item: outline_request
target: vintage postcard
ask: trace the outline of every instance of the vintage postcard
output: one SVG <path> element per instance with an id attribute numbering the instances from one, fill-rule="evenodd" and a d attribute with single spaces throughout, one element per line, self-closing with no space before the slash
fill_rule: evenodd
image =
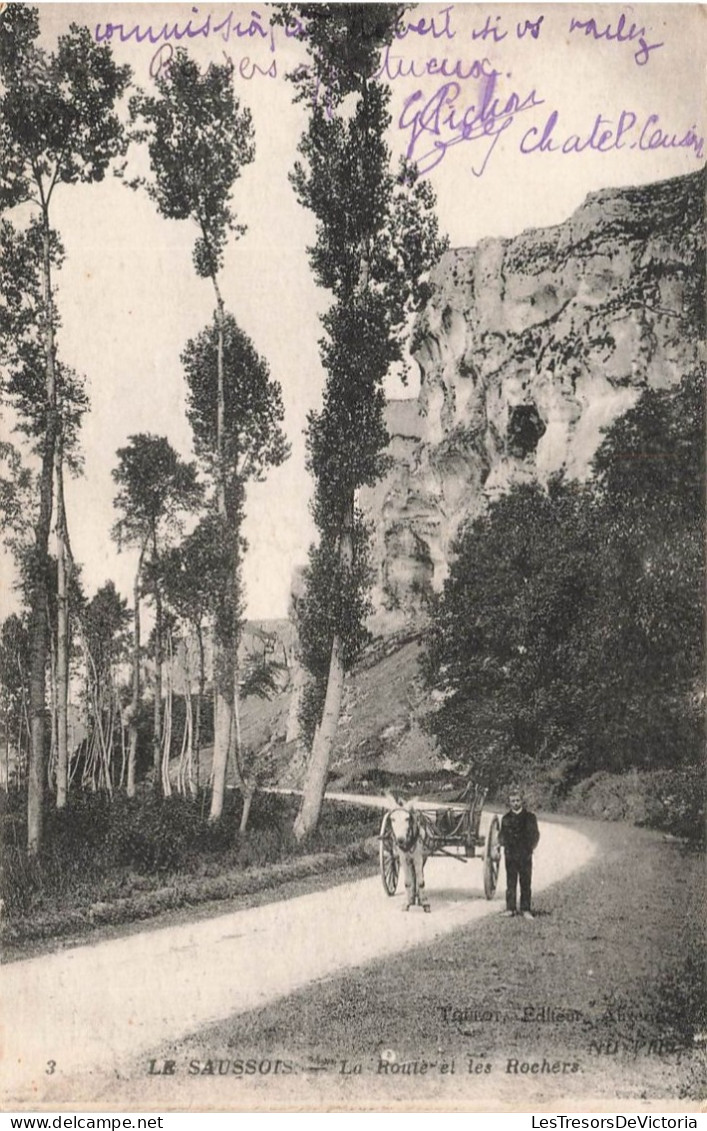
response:
<path id="1" fill-rule="evenodd" d="M 373 1110 L 671 1112 L 687 1128 L 705 1101 L 704 650 L 705 8 L 686 4 L 213 4 L 199 3 L 0 3 L 0 340 L 2 505 L 3 1103 L 8 1111 Z"/>

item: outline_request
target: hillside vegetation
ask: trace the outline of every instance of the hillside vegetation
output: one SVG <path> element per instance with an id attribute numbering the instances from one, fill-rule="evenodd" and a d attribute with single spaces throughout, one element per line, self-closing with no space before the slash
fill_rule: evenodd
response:
<path id="1" fill-rule="evenodd" d="M 553 804 L 588 796 L 586 781 L 602 782 L 602 775 L 631 773 L 632 793 L 638 793 L 646 774 L 657 775 L 661 803 L 677 833 L 701 827 L 704 736 L 703 639 L 704 549 L 704 376 L 695 370 L 675 389 L 645 392 L 636 406 L 610 428 L 594 460 L 593 477 L 585 486 L 557 479 L 546 492 L 534 485 L 514 487 L 461 533 L 448 582 L 434 612 L 424 673 L 440 702 L 426 722 L 441 749 L 499 788 L 514 779 L 540 785 Z M 642 818 L 656 820 L 651 801 Z M 476 750 L 469 755 L 469 735 L 475 735 Z"/>
<path id="2" fill-rule="evenodd" d="M 697 369 L 671 390 L 646 390 L 637 404 L 608 430 L 594 461 L 592 478 L 583 484 L 556 479 L 546 491 L 533 484 L 515 486 L 461 532 L 445 591 L 431 608 L 429 626 L 375 640 L 347 680 L 331 780 L 338 787 L 374 788 L 397 784 L 415 791 L 468 772 L 500 796 L 512 780 L 521 780 L 535 806 L 655 826 L 679 836 L 701 839 L 703 832 L 704 691 L 702 686 L 704 561 L 704 375 Z M 296 787 L 302 771 L 304 752 L 280 747 L 278 780 Z M 277 711 L 276 704 L 253 704 L 250 711 Z"/>

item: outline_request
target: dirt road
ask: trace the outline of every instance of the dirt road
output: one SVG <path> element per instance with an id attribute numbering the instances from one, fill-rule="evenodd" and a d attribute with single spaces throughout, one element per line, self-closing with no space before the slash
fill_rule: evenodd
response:
<path id="1" fill-rule="evenodd" d="M 187 925 L 164 928 L 14 963 L 2 969 L 2 1002 L 5 1027 L 1 1090 L 7 1102 L 27 1106 L 54 1095 L 61 1081 L 89 1072 L 96 1084 L 136 1055 L 236 1013 L 261 1006 L 295 990 L 349 968 L 425 944 L 502 909 L 501 891 L 491 903 L 483 897 L 481 862 L 433 858 L 427 864 L 426 880 L 433 913 L 402 913 L 403 897 L 387 898 L 377 877 Z M 595 848 L 586 836 L 555 823 L 541 825 L 541 843 L 537 856 L 535 888 L 538 892 L 574 873 L 591 859 Z"/>

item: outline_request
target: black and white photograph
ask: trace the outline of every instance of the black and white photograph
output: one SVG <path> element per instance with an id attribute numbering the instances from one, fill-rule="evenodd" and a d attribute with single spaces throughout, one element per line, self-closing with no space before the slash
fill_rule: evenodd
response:
<path id="1" fill-rule="evenodd" d="M 5 1111 L 679 1112 L 687 1129 L 707 1100 L 707 902 L 705 886 L 705 8 L 695 4 L 0 2 L 0 703 L 2 1102 Z"/>

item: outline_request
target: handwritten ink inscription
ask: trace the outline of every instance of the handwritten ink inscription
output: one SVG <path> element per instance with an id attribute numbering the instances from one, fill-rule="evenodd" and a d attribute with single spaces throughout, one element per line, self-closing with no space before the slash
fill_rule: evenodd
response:
<path id="1" fill-rule="evenodd" d="M 692 150 L 696 158 L 701 159 L 704 155 L 704 138 L 697 134 L 694 124 L 686 130 L 677 133 L 662 125 L 660 115 L 656 113 L 650 114 L 641 123 L 634 112 L 623 110 L 617 118 L 606 117 L 598 114 L 589 130 L 582 133 L 566 133 L 559 127 L 560 115 L 555 109 L 548 117 L 543 127 L 531 127 L 523 136 L 520 142 L 520 150 L 522 154 L 557 152 L 565 154 L 580 153 L 588 149 L 601 153 L 627 148 L 638 149 L 644 152 L 660 149 L 684 148 Z"/>
<path id="2" fill-rule="evenodd" d="M 573 17 L 570 22 L 569 32 L 583 31 L 584 35 L 590 37 L 595 41 L 614 42 L 620 44 L 637 42 L 638 49 L 634 54 L 634 59 L 637 65 L 644 66 L 649 62 L 650 52 L 660 48 L 665 45 L 660 42 L 649 44 L 646 38 L 646 30 L 645 26 L 638 27 L 634 21 L 630 25 L 627 16 L 623 12 L 619 17 L 615 26 L 611 23 L 600 24 L 592 17 L 583 21 Z"/>
<path id="3" fill-rule="evenodd" d="M 402 108 L 394 121 L 403 138 L 406 154 L 426 176 L 452 152 L 468 154 L 467 168 L 476 178 L 484 175 L 497 151 L 510 145 L 522 156 L 554 155 L 576 157 L 584 153 L 606 154 L 633 149 L 637 154 L 682 149 L 701 161 L 704 156 L 704 138 L 698 122 L 670 122 L 658 108 L 647 112 L 630 106 L 594 109 L 581 124 L 575 120 L 579 111 L 573 106 L 556 105 L 532 82 L 525 83 L 504 64 L 507 41 L 517 44 L 515 59 L 545 52 L 550 32 L 561 33 L 570 57 L 574 44 L 616 61 L 616 66 L 646 68 L 666 45 L 647 25 L 621 11 L 609 21 L 592 8 L 538 10 L 519 20 L 505 12 L 461 9 L 452 4 L 409 13 L 399 22 L 392 43 L 383 50 L 375 77 L 401 89 Z M 227 46 L 219 51 L 233 66 L 237 77 L 246 81 L 282 78 L 293 63 L 289 49 L 286 62 L 279 55 L 288 40 L 302 38 L 302 28 L 295 19 L 289 26 L 270 26 L 268 9 L 232 9 L 222 16 L 192 5 L 189 19 L 137 23 L 121 19 L 96 25 L 94 35 L 98 43 L 117 41 L 152 47 L 148 73 L 154 79 L 167 70 L 177 47 L 207 39 Z"/>
<path id="4" fill-rule="evenodd" d="M 296 20 L 283 28 L 270 26 L 267 13 L 252 9 L 249 18 L 238 18 L 232 9 L 224 17 L 216 20 L 210 11 L 204 15 L 199 7 L 193 6 L 191 16 L 185 21 L 177 20 L 154 24 L 127 23 L 123 20 L 96 25 L 94 35 L 98 44 L 115 40 L 140 44 L 170 46 L 194 39 L 218 39 L 228 44 L 246 39 L 256 43 L 265 41 L 270 52 L 274 54 L 277 49 L 279 37 L 298 38 L 303 31 Z M 570 34 L 579 33 L 594 42 L 636 46 L 633 57 L 636 64 L 642 66 L 648 63 L 652 53 L 665 45 L 661 42 L 649 43 L 647 28 L 629 20 L 625 13 L 621 13 L 615 24 L 599 22 L 592 16 L 584 19 L 572 16 L 567 29 Z M 433 15 L 400 22 L 395 35 L 396 43 L 414 50 L 415 41 L 426 40 L 449 42 L 462 39 L 462 34 L 455 26 L 457 15 L 454 5 L 448 5 Z M 498 45 L 514 33 L 519 40 L 539 41 L 545 18 L 543 14 L 514 23 L 504 14 L 489 14 L 479 25 L 464 31 L 464 37 L 474 43 L 480 40 Z M 164 53 L 162 66 L 166 66 L 170 52 Z M 407 74 L 404 70 L 400 75 L 386 75 L 391 80 Z M 439 72 L 452 78 L 453 70 Z"/>
<path id="5" fill-rule="evenodd" d="M 237 20 L 232 9 L 222 20 L 215 21 L 211 12 L 202 18 L 198 7 L 192 7 L 193 16 L 199 18 L 189 18 L 183 25 L 180 21 L 164 22 L 161 26 L 149 24 L 145 25 L 108 22 L 104 25 L 96 24 L 95 38 L 98 43 L 109 42 L 114 38 L 124 42 L 134 41 L 139 44 L 146 42 L 153 44 L 173 41 L 179 43 L 183 40 L 219 38 L 228 43 L 232 39 L 252 38 L 269 40 L 274 51 L 274 29 L 268 26 L 268 18 L 253 10 L 249 20 Z"/>
<path id="6" fill-rule="evenodd" d="M 442 161 L 450 148 L 462 142 L 480 142 L 481 157 L 471 169 L 477 177 L 482 175 L 502 134 L 512 126 L 517 116 L 542 104 L 534 89 L 526 94 L 514 92 L 502 97 L 497 91 L 497 71 L 481 80 L 475 102 L 465 104 L 461 84 L 457 82 L 445 83 L 425 103 L 425 95 L 422 90 L 415 91 L 406 101 L 398 122 L 399 129 L 408 133 L 407 157 L 417 163 L 421 173 L 428 173 Z"/>

